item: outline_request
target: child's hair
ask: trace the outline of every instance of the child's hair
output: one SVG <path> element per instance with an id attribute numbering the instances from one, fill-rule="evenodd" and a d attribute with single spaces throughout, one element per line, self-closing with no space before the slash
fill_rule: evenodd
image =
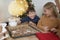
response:
<path id="1" fill-rule="evenodd" d="M 29 14 L 29 12 L 35 12 L 35 10 L 32 6 L 32 8 L 29 8 L 26 14 Z"/>
<path id="2" fill-rule="evenodd" d="M 52 7 L 53 13 L 52 14 L 56 17 L 58 17 L 58 12 L 55 4 L 51 2 L 49 2 L 45 4 L 44 7 L 44 8 L 51 9 Z"/>

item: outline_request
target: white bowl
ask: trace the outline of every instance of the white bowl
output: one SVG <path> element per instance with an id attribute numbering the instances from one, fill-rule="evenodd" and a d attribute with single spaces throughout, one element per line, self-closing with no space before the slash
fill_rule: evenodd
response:
<path id="1" fill-rule="evenodd" d="M 17 22 L 9 22 L 9 26 L 13 27 L 17 26 Z"/>

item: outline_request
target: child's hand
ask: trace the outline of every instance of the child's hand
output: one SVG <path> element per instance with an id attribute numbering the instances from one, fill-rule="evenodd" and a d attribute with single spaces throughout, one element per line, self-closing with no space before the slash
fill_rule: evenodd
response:
<path id="1" fill-rule="evenodd" d="M 43 33 L 48 33 L 49 31 L 49 30 L 47 26 L 43 26 L 45 27 L 43 29 L 45 30 L 41 32 Z"/>
<path id="2" fill-rule="evenodd" d="M 51 31 L 56 32 L 57 31 L 56 28 L 52 28 Z"/>
<path id="3" fill-rule="evenodd" d="M 33 24 L 32 20 L 31 22 L 30 20 L 29 24 Z"/>
<path id="4" fill-rule="evenodd" d="M 49 30 L 47 26 L 45 28 L 44 26 L 44 31 L 48 31 Z"/>
<path id="5" fill-rule="evenodd" d="M 30 20 L 29 25 L 33 25 L 33 21 L 32 23 Z"/>
<path id="6" fill-rule="evenodd" d="M 17 21 L 17 24 L 21 24 L 21 21 Z"/>
<path id="7" fill-rule="evenodd" d="M 36 24 L 31 21 L 30 20 L 29 25 L 34 26 L 36 26 Z"/>

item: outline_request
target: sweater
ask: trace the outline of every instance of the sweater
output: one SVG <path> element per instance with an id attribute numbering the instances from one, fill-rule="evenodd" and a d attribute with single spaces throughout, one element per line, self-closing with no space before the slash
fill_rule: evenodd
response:
<path id="1" fill-rule="evenodd" d="M 52 28 L 60 28 L 59 25 L 60 27 L 60 20 L 57 18 L 52 19 L 44 15 L 40 18 L 40 19 L 37 25 L 37 26 L 40 30 L 44 31 L 44 28 L 43 27 L 47 26 L 50 31 Z"/>

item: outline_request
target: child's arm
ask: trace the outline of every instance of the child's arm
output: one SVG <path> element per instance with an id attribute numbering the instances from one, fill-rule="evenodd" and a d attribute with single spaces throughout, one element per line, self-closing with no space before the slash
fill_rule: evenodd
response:
<path id="1" fill-rule="evenodd" d="M 52 28 L 51 31 L 56 32 L 57 32 L 57 29 L 56 28 Z"/>
<path id="2" fill-rule="evenodd" d="M 21 22 L 22 23 L 30 21 L 29 20 L 28 16 L 26 17 L 25 17 L 20 20 Z"/>
<path id="3" fill-rule="evenodd" d="M 42 32 L 48 32 L 50 30 L 46 27 L 48 26 L 45 26 L 41 23 L 43 23 L 42 19 L 43 21 L 44 17 L 43 15 L 40 20 L 38 22 L 37 26 L 41 31 Z"/>
<path id="4" fill-rule="evenodd" d="M 38 16 L 35 16 L 34 23 L 37 24 L 40 19 Z"/>
<path id="5" fill-rule="evenodd" d="M 49 31 L 48 27 L 46 26 L 40 25 L 42 24 L 38 22 L 37 28 L 38 27 L 41 31 L 40 32 L 44 33 L 48 33 Z"/>
<path id="6" fill-rule="evenodd" d="M 16 23 L 20 24 L 28 21 L 28 17 L 23 17 L 25 18 L 22 18 Z"/>
<path id="7" fill-rule="evenodd" d="M 42 23 L 42 17 L 38 22 L 37 26 L 39 29 L 44 31 Z"/>

